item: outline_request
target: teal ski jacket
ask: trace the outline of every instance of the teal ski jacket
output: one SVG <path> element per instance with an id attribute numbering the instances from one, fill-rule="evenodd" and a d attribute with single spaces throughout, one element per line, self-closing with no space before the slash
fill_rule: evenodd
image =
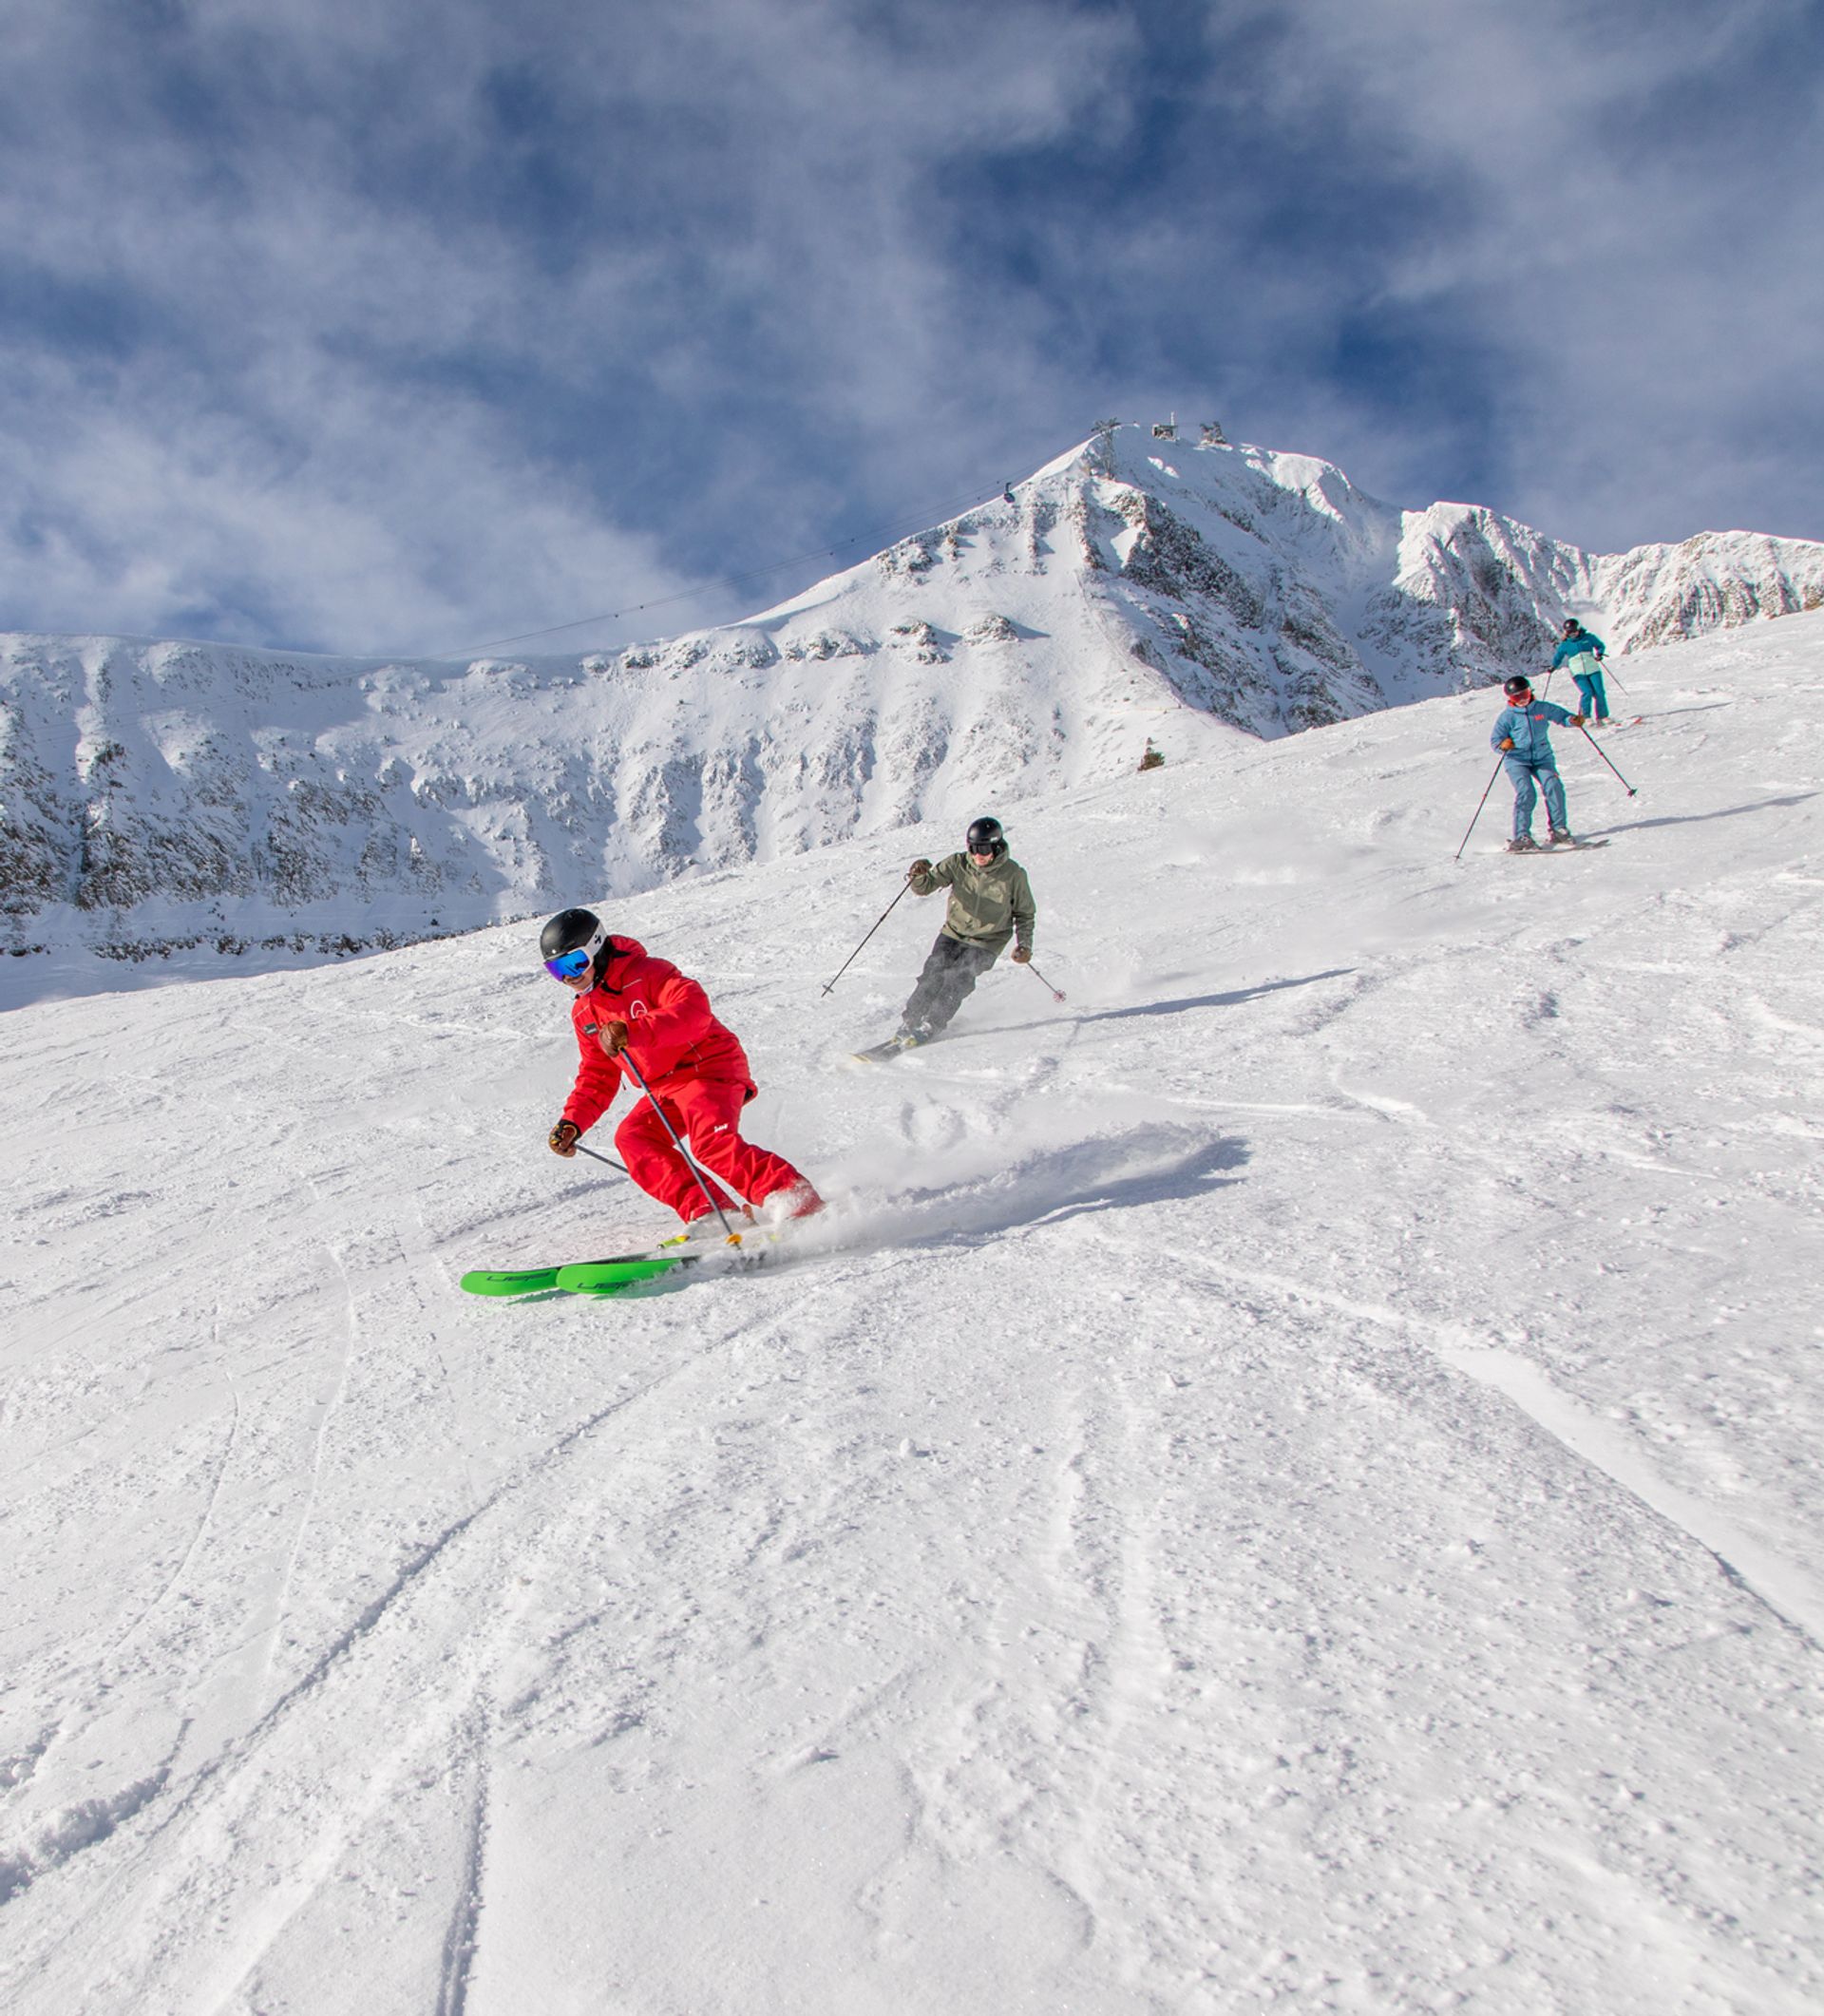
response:
<path id="1" fill-rule="evenodd" d="M 1534 698 L 1526 708 L 1509 706 L 1497 716 L 1491 738 L 1491 747 L 1507 756 L 1536 767 L 1548 766 L 1555 768 L 1555 754 L 1548 740 L 1548 724 L 1567 725 L 1574 718 L 1568 711 L 1554 703 Z M 1512 751 L 1502 751 L 1501 744 L 1508 737 L 1513 741 Z"/>
<path id="2" fill-rule="evenodd" d="M 1601 638 L 1586 630 L 1575 636 L 1564 638 L 1558 645 L 1552 659 L 1552 669 L 1555 670 L 1579 656 L 1591 653 L 1600 660 L 1606 656 L 1606 646 Z"/>

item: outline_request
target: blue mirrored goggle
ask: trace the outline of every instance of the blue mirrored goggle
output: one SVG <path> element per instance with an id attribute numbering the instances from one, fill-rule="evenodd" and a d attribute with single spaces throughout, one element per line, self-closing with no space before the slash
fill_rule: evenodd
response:
<path id="1" fill-rule="evenodd" d="M 563 979 L 574 979 L 583 975 L 591 965 L 593 955 L 587 948 L 578 948 L 544 960 L 545 969 L 554 977 Z"/>

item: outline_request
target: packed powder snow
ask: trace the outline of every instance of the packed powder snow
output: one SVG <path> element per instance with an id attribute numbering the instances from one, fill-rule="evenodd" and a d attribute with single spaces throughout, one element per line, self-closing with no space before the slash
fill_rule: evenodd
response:
<path id="1" fill-rule="evenodd" d="M 484 1303 L 457 1289 L 463 1269 L 589 1255 L 656 1230 L 656 1208 L 611 1171 L 546 1151 L 575 1063 L 564 993 L 540 968 L 537 921 L 309 971 L 11 961 L 4 1058 L 7 1607 L 0 1627 L 0 2000 L 22 2016 L 204 2010 L 828 2012 L 1400 2010 L 1800 2013 L 1824 1998 L 1815 1896 L 1824 1784 L 1814 1709 L 1824 1645 L 1818 1342 L 1824 615 L 1612 660 L 1626 689 L 1603 747 L 1641 791 L 1630 801 L 1577 732 L 1558 735 L 1572 824 L 1601 853 L 1506 858 L 1499 788 L 1461 860 L 1498 694 L 1449 695 L 1264 745 L 1226 737 L 998 809 L 1036 895 L 1036 975 L 1001 962 L 937 1043 L 868 1071 L 843 1060 L 891 1028 L 936 920 L 907 902 L 827 998 L 820 990 L 921 856 L 960 844 L 951 820 L 687 880 L 602 911 L 703 979 L 761 1084 L 751 1125 L 833 1200 L 814 1247 L 782 1267 L 620 1298 Z"/>

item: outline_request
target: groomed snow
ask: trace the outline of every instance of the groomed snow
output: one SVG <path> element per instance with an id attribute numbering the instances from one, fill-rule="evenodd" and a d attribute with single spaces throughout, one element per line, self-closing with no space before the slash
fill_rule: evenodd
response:
<path id="1" fill-rule="evenodd" d="M 461 1270 L 609 1250 L 658 1218 L 613 1173 L 544 1151 L 572 1062 L 564 1008 L 523 925 L 290 974 L 172 963 L 173 984 L 17 1005 L 3 1024 L 6 1606 L 0 1642 L 0 1996 L 17 2016 L 165 2012 L 907 2016 L 1011 2011 L 1784 2012 L 1817 2008 L 1824 1767 L 1814 1719 L 1824 1630 L 1818 1338 L 1824 614 L 1627 658 L 1624 727 L 1602 745 L 1641 789 L 1630 801 L 1574 731 L 1558 734 L 1576 826 L 1613 844 L 1579 856 L 1507 860 L 1501 782 L 1460 865 L 1451 858 L 1489 772 L 1489 694 L 1441 698 L 1264 746 L 1163 734 L 1167 767 L 1064 789 L 1008 814 L 1041 903 L 1037 979 L 998 968 L 943 1044 L 871 1072 L 840 1061 L 885 1031 L 940 915 L 907 899 L 827 999 L 819 991 L 920 853 L 956 844 L 930 827 L 677 884 L 610 915 L 706 981 L 764 1081 L 748 1131 L 800 1161 L 839 1201 L 797 1265 L 629 1300 L 489 1303 L 458 1293 Z"/>

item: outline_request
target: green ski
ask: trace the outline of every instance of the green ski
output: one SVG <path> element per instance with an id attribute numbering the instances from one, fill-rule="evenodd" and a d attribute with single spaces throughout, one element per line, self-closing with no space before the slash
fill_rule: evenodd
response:
<path id="1" fill-rule="evenodd" d="M 650 1254 L 616 1256 L 572 1267 L 563 1264 L 536 1268 L 514 1270 L 474 1270 L 462 1275 L 459 1285 L 465 1291 L 476 1295 L 505 1298 L 553 1292 L 577 1284 L 560 1279 L 566 1273 L 578 1274 L 587 1268 L 635 1270 L 605 1275 L 601 1281 L 585 1284 L 594 1286 L 620 1285 L 678 1263 L 673 1259 L 656 1260 Z"/>
<path id="2" fill-rule="evenodd" d="M 767 1265 L 780 1257 L 773 1234 L 749 1231 L 744 1243 L 710 1244 L 686 1251 L 662 1247 L 655 1252 L 563 1266 L 558 1270 L 557 1285 L 566 1292 L 605 1294 L 637 1285 L 675 1270 L 704 1268 L 706 1275 L 746 1270 Z"/>
<path id="3" fill-rule="evenodd" d="M 480 1295 L 508 1298 L 559 1291 L 600 1295 L 625 1290 L 674 1272 L 712 1262 L 714 1273 L 766 1265 L 781 1256 L 774 1244 L 777 1234 L 749 1231 L 746 1243 L 702 1245 L 692 1250 L 678 1250 L 679 1241 L 654 1249 L 587 1262 L 523 1270 L 483 1270 L 464 1274 L 459 1284 L 465 1291 Z"/>
<path id="4" fill-rule="evenodd" d="M 556 1286 L 571 1293 L 602 1293 L 632 1286 L 676 1269 L 695 1265 L 703 1256 L 699 1254 L 679 1253 L 636 1255 L 565 1265 L 556 1270 Z"/>
<path id="5" fill-rule="evenodd" d="M 478 1270 L 466 1273 L 461 1277 L 460 1287 L 470 1294 L 494 1297 L 511 1297 L 557 1290 L 559 1269 L 556 1265 L 541 1268 L 515 1270 Z"/>

